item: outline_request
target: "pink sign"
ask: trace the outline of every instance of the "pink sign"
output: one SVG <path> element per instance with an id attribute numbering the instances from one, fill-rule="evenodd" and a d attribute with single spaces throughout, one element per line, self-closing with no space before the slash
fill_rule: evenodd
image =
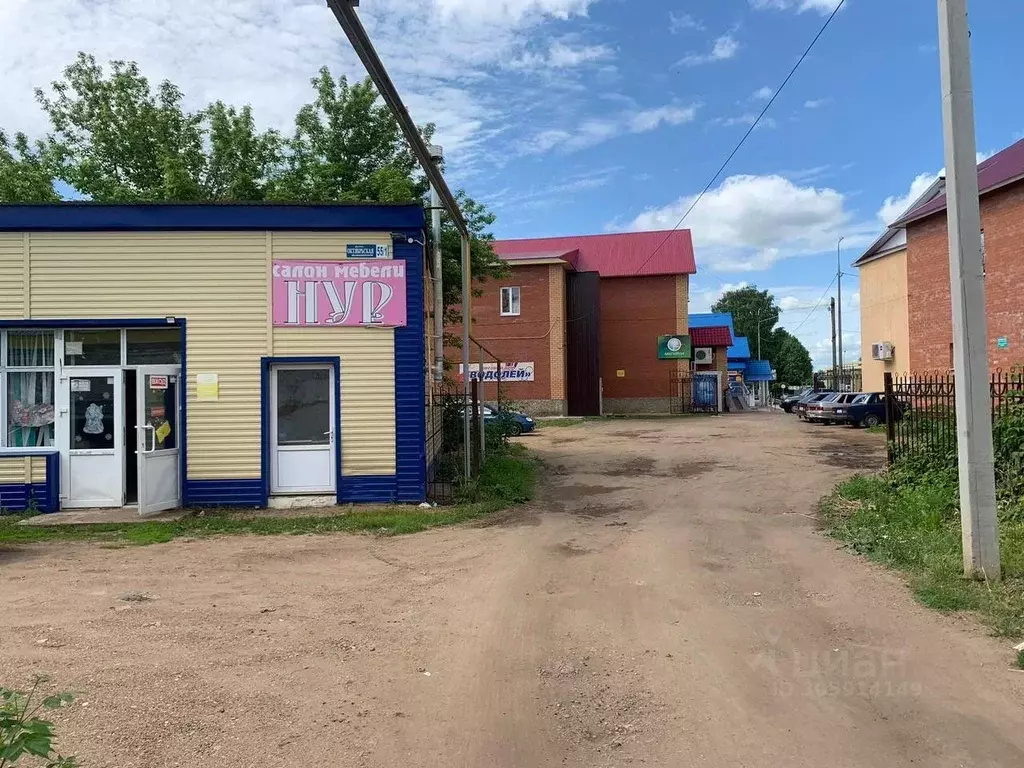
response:
<path id="1" fill-rule="evenodd" d="M 316 326 L 372 326 L 399 327 L 407 324 L 406 265 L 404 260 L 353 260 L 338 262 L 274 261 L 272 268 L 272 299 L 273 325 L 289 327 Z"/>

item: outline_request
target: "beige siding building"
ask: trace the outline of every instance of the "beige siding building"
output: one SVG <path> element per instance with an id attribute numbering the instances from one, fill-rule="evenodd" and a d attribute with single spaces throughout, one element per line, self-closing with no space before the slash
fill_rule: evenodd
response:
<path id="1" fill-rule="evenodd" d="M 888 230 L 854 265 L 859 268 L 863 391 L 872 392 L 882 391 L 886 372 L 903 373 L 908 371 L 910 365 L 907 254 L 906 229 Z"/>
<path id="2" fill-rule="evenodd" d="M 124 206 L 62 204 L 50 206 L 0 206 L 0 490 L 0 506 L 83 507 L 138 505 L 140 513 L 191 505 L 265 506 L 276 496 L 328 496 L 340 501 L 421 501 L 425 493 L 424 415 L 425 363 L 422 232 L 424 224 L 421 206 L 144 205 Z"/>

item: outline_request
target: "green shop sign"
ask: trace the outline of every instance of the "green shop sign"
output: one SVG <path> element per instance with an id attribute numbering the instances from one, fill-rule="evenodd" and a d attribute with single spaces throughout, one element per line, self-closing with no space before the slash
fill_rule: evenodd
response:
<path id="1" fill-rule="evenodd" d="M 689 360 L 692 356 L 692 346 L 690 337 L 687 335 L 667 335 L 658 337 L 658 359 L 684 359 Z"/>

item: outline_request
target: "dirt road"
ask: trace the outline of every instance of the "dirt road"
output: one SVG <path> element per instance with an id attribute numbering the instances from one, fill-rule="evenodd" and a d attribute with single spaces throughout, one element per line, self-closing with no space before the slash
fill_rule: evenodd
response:
<path id="1" fill-rule="evenodd" d="M 917 606 L 896 577 L 851 556 L 815 531 L 815 502 L 841 475 L 879 464 L 880 440 L 861 432 L 803 425 L 784 416 L 733 416 L 551 428 L 527 440 L 553 471 L 539 503 L 478 526 L 385 540 L 354 536 L 227 538 L 114 550 L 95 545 L 50 545 L 0 553 L 0 681 L 10 684 L 40 670 L 83 696 L 61 719 L 62 745 L 89 766 L 133 767 L 294 766 L 436 767 L 645 766 L 799 767 L 1008 766 L 1024 764 L 1024 674 L 1008 669 L 1008 648 L 965 620 L 939 616 Z"/>

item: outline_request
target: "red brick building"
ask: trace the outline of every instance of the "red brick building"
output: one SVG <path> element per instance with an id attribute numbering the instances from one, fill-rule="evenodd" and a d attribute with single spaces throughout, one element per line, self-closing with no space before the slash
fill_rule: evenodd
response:
<path id="1" fill-rule="evenodd" d="M 1021 291 L 1021 280 L 1024 275 L 1024 144 L 1022 140 L 980 164 L 978 171 L 983 242 L 984 275 L 988 324 L 989 363 L 992 368 L 1024 364 L 1024 302 Z M 894 224 L 894 228 L 905 227 L 907 236 L 907 310 L 909 330 L 909 366 L 914 371 L 949 369 L 952 365 L 952 333 L 948 238 L 944 186 L 940 184 Z"/>
<path id="2" fill-rule="evenodd" d="M 515 370 L 504 373 L 502 396 L 522 404 L 534 414 L 595 415 L 600 412 L 668 412 L 671 393 L 671 378 L 689 363 L 658 358 L 658 336 L 687 333 L 689 275 L 696 271 L 691 234 L 689 230 L 498 241 L 493 247 L 511 269 L 503 279 L 488 281 L 483 287 L 483 295 L 473 299 L 473 337 L 505 363 L 520 363 L 520 370 L 533 372 L 524 379 Z M 494 386 L 487 383 L 483 397 L 494 399 Z"/>

